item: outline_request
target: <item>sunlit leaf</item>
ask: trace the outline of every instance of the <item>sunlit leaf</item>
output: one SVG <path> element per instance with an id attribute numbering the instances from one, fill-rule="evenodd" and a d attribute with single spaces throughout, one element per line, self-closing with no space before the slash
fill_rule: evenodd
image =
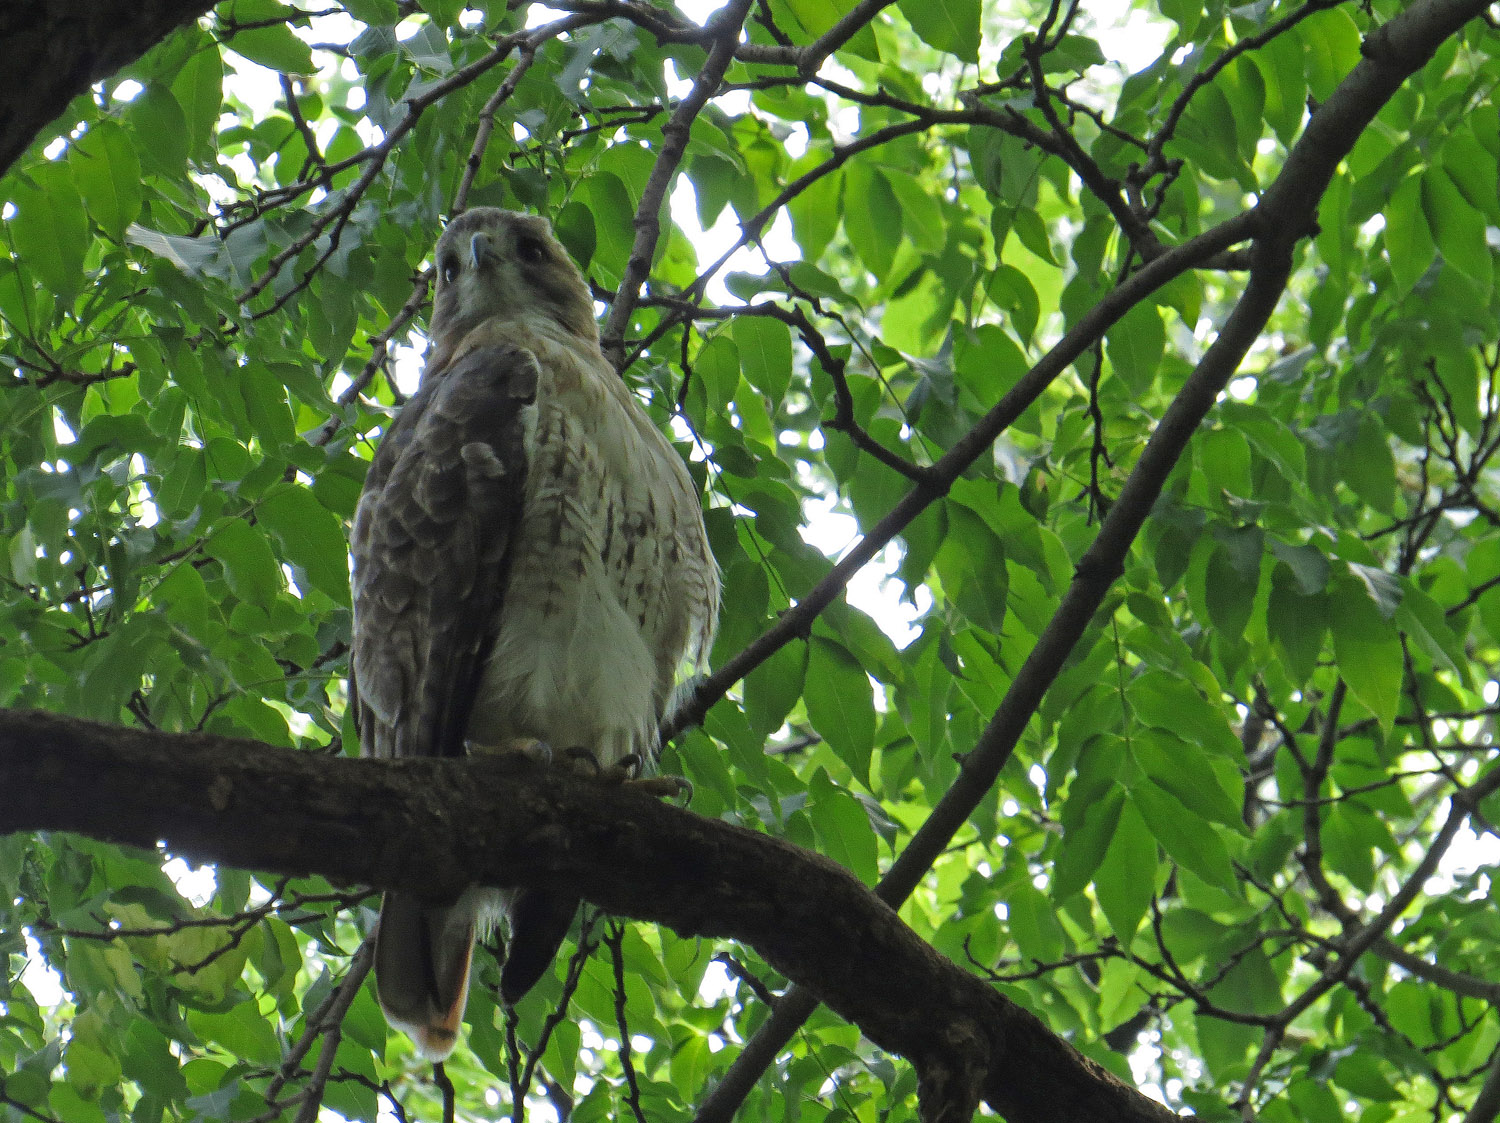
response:
<path id="1" fill-rule="evenodd" d="M 913 0 L 897 0 L 901 10 L 923 41 L 938 49 L 955 55 L 964 61 L 974 63 L 978 61 L 981 5 L 978 0 L 934 0 L 924 3 Z"/>

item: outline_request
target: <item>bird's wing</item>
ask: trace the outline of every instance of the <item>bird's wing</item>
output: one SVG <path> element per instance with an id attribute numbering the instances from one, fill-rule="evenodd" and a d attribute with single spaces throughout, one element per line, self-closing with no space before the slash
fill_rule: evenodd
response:
<path id="1" fill-rule="evenodd" d="M 350 693 L 364 753 L 384 757 L 461 755 L 483 663 L 495 638 L 507 577 L 510 543 L 520 523 L 527 463 L 526 440 L 534 421 L 539 368 L 532 354 L 514 347 L 488 346 L 469 351 L 437 378 L 429 375 L 386 434 L 371 465 L 355 516 L 351 541 L 354 618 Z"/>

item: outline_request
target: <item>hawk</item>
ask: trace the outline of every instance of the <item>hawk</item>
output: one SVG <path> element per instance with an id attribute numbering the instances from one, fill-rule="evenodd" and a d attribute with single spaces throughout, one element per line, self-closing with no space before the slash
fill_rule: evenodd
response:
<path id="1" fill-rule="evenodd" d="M 354 611 L 351 692 L 363 753 L 377 757 L 450 756 L 536 744 L 587 750 L 604 769 L 649 757 L 679 669 L 707 656 L 720 599 L 718 573 L 708 546 L 697 490 L 682 460 L 601 352 L 590 290 L 544 218 L 483 207 L 451 221 L 435 248 L 436 283 L 429 354 L 418 390 L 388 429 L 373 459 L 354 519 L 351 543 Z M 377 991 L 387 1017 L 432 1060 L 443 1060 L 457 1043 L 476 933 L 505 914 L 511 932 L 501 979 L 502 998 L 513 1004 L 547 971 L 579 905 L 571 894 L 533 890 L 504 892 L 476 887 L 442 908 L 395 891 L 383 898 L 375 959 Z"/>

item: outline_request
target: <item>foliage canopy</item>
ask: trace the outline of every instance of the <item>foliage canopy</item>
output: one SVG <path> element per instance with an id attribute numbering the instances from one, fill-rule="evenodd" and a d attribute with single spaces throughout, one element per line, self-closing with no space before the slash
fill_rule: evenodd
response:
<path id="1" fill-rule="evenodd" d="M 355 752 L 343 687 L 349 624 L 345 531 L 372 448 L 417 367 L 434 240 L 446 215 L 483 203 L 545 212 L 597 289 L 608 349 L 700 478 L 727 596 L 713 665 L 662 765 L 694 783 L 693 810 L 783 837 L 887 885 L 907 924 L 1123 1079 L 1206 1119 L 1494 1120 L 1500 1103 L 1500 918 L 1492 905 L 1500 779 L 1494 736 L 1500 642 L 1500 350 L 1494 268 L 1500 237 L 1500 42 L 1478 3 L 1138 1 L 1112 9 L 1010 0 L 732 0 L 704 23 L 667 4 L 228 0 L 74 102 L 7 173 L 0 273 L 0 702 L 163 731 L 206 730 L 332 754 Z M 163 856 L 55 833 L 0 836 L 0 1119 L 74 1121 L 440 1117 L 441 1090 L 361 987 L 374 898 L 321 880 L 265 878 L 225 867 L 192 879 Z M 492 956 L 479 965 L 465 1044 L 446 1068 L 464 1118 L 691 1119 L 787 986 L 754 952 L 591 916 L 555 973 L 507 1017 Z M 916 1076 L 826 1010 L 813 1014 L 744 1099 L 745 1120 L 915 1119 Z M 926 822 L 917 858 L 889 872 Z"/>

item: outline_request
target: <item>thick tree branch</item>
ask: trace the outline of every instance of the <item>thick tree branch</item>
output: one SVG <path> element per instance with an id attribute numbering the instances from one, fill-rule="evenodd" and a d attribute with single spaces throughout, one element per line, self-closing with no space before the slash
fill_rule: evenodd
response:
<path id="1" fill-rule="evenodd" d="M 685 935 L 726 937 L 749 943 L 777 970 L 802 983 L 881 1047 L 909 1058 L 919 1071 L 926 1120 L 966 1119 L 977 1094 L 1014 1123 L 1167 1120 L 1175 1117 L 1073 1050 L 1032 1015 L 930 948 L 845 868 L 789 843 L 660 803 L 631 788 L 589 782 L 492 758 L 368 761 L 294 752 L 239 739 L 142 731 L 33 712 L 0 712 L 0 831 L 69 830 L 116 843 L 167 848 L 199 861 L 397 888 L 436 899 L 452 896 L 468 884 L 562 886 L 615 913 L 664 924 Z"/>
<path id="2" fill-rule="evenodd" d="M 143 0 L 130 6 L 129 18 L 121 18 L 120 5 L 113 0 L 90 0 L 66 4 L 10 4 L 0 11 L 0 37 L 12 59 L 25 60 L 25 81 L 12 83 L 0 100 L 0 175 L 9 168 L 47 124 L 61 116 L 70 101 L 96 82 L 137 58 L 179 26 L 211 10 L 214 0 Z"/>

